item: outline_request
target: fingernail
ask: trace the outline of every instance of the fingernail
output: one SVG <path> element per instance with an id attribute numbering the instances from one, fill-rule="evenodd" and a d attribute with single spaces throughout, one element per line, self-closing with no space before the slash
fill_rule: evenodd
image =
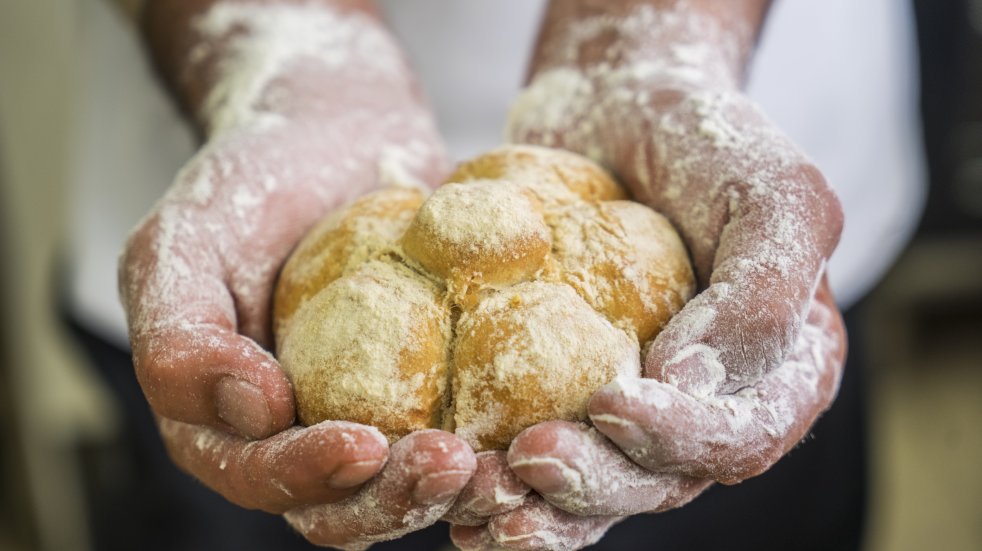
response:
<path id="1" fill-rule="evenodd" d="M 520 460 L 511 463 L 512 468 L 524 482 L 544 495 L 563 494 L 580 485 L 582 480 L 580 472 L 570 467 L 557 458 L 545 457 L 539 457 Z"/>
<path id="2" fill-rule="evenodd" d="M 234 428 L 239 433 L 249 438 L 258 439 L 268 436 L 272 425 L 272 418 L 269 407 L 262 392 L 257 386 L 233 376 L 226 376 L 216 384 L 215 397 L 219 417 Z"/>
<path id="3" fill-rule="evenodd" d="M 345 463 L 334 472 L 327 481 L 328 486 L 335 489 L 347 489 L 364 483 L 376 474 L 384 461 L 378 460 L 367 460 L 364 461 Z"/>
<path id="4" fill-rule="evenodd" d="M 428 505 L 445 502 L 458 493 L 466 484 L 472 475 L 472 471 L 445 471 L 428 475 L 422 478 L 417 482 L 413 491 L 413 500 L 418 503 Z"/>
<path id="5" fill-rule="evenodd" d="M 693 344 L 682 349 L 664 368 L 664 381 L 693 396 L 711 396 L 717 393 L 724 384 L 729 384 L 727 380 L 727 368 L 720 362 L 718 351 L 703 344 Z"/>
<path id="6" fill-rule="evenodd" d="M 486 517 L 513 509 L 519 506 L 526 498 L 527 492 L 517 493 L 510 493 L 508 489 L 502 488 L 499 484 L 494 491 L 494 498 L 489 498 L 482 496 L 477 496 L 462 506 L 466 511 L 477 517 Z"/>
<path id="7" fill-rule="evenodd" d="M 632 421 L 610 413 L 600 413 L 590 415 L 590 420 L 598 430 L 609 438 L 615 438 L 620 442 L 631 442 L 639 445 L 645 441 L 644 432 Z"/>

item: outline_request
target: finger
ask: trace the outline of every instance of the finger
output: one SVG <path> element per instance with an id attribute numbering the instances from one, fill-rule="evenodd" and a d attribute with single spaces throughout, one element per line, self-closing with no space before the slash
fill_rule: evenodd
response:
<path id="1" fill-rule="evenodd" d="M 508 549 L 529 550 L 568 550 L 579 549 L 598 541 L 610 527 L 620 521 L 622 517 L 594 516 L 583 517 L 571 514 L 554 507 L 539 496 L 531 494 L 523 505 L 516 509 L 493 518 L 487 526 L 488 531 L 498 545 Z"/>
<path id="2" fill-rule="evenodd" d="M 292 390 L 288 379 L 272 356 L 253 341 L 237 332 L 235 302 L 228 291 L 218 255 L 206 245 L 188 246 L 189 242 L 210 240 L 197 232 L 207 231 L 193 225 L 176 205 L 166 205 L 131 238 L 121 262 L 121 294 L 126 305 L 137 378 L 153 410 L 161 416 L 191 424 L 204 425 L 254 438 L 266 437 L 292 425 L 294 414 Z"/>
<path id="3" fill-rule="evenodd" d="M 841 318 L 832 301 L 826 283 L 816 295 L 806 324 L 793 353 L 783 365 L 768 375 L 758 384 L 731 395 L 703 397 L 690 395 L 669 384 L 650 379 L 618 379 L 595 394 L 589 406 L 589 415 L 595 426 L 637 462 L 647 468 L 734 483 L 765 471 L 802 439 L 815 420 L 832 402 L 840 382 L 845 351 L 845 336 Z"/>
<path id="4" fill-rule="evenodd" d="M 294 417 L 294 405 L 291 385 L 278 363 L 269 353 L 252 340 L 223 327 L 214 325 L 183 325 L 142 334 L 133 339 L 133 353 L 137 377 L 152 408 L 159 415 L 191 424 L 208 426 L 254 439 L 267 437 L 291 425 Z"/>
<path id="5" fill-rule="evenodd" d="M 496 542 L 488 529 L 487 525 L 470 526 L 455 524 L 450 527 L 450 536 L 451 540 L 455 546 L 463 551 L 496 551 L 506 549 Z"/>
<path id="6" fill-rule="evenodd" d="M 288 511 L 285 516 L 289 523 L 314 544 L 352 549 L 363 549 L 375 542 L 394 539 L 433 524 L 445 514 L 476 469 L 476 460 L 469 446 L 454 435 L 436 430 L 425 430 L 410 434 L 391 446 L 387 467 L 357 494 L 337 503 L 304 507 Z"/>
<path id="7" fill-rule="evenodd" d="M 644 363 L 644 376 L 669 383 L 690 394 L 704 396 L 732 393 L 757 382 L 781 363 L 794 348 L 825 262 L 817 250 L 800 251 L 800 243 L 809 242 L 808 231 L 801 228 L 775 229 L 780 223 L 767 206 L 748 207 L 749 212 L 729 221 L 721 236 L 708 287 L 685 306 L 656 338 Z M 773 230 L 782 234 L 778 241 L 770 234 Z"/>
<path id="8" fill-rule="evenodd" d="M 485 524 L 490 516 L 499 514 L 515 508 L 521 504 L 530 488 L 516 476 L 509 467 L 505 452 L 499 451 L 488 451 L 477 454 L 477 467 L 474 474 L 444 519 L 454 524 L 473 526 Z"/>
<path id="9" fill-rule="evenodd" d="M 177 465 L 232 502 L 243 507 L 278 513 L 303 505 L 338 501 L 357 491 L 358 487 L 376 474 L 385 463 L 388 455 L 388 443 L 376 428 L 340 421 L 328 421 L 306 428 L 294 427 L 263 441 L 251 441 L 207 427 L 192 425 L 161 418 L 158 423 L 169 454 Z"/>
<path id="10" fill-rule="evenodd" d="M 677 226 L 690 250 L 704 291 L 686 306 L 657 338 L 645 363 L 645 375 L 674 385 L 693 395 L 729 394 L 753 384 L 781 364 L 792 351 L 826 262 L 841 234 L 842 214 L 838 201 L 821 174 L 795 146 L 775 128 L 749 99 L 736 92 L 710 91 L 683 96 L 659 117 L 662 142 L 625 147 L 620 162 L 643 161 L 622 166 L 635 167 L 628 176 L 633 188 L 666 214 Z M 684 129 L 679 132 L 666 131 L 666 125 Z"/>
<path id="11" fill-rule="evenodd" d="M 623 516 L 674 508 L 689 502 L 709 486 L 711 481 L 674 474 L 652 472 L 632 461 L 602 434 L 592 427 L 563 421 L 553 421 L 540 424 L 523 431 L 512 443 L 508 453 L 509 465 L 519 477 L 552 504 L 568 512 L 583 515 Z"/>

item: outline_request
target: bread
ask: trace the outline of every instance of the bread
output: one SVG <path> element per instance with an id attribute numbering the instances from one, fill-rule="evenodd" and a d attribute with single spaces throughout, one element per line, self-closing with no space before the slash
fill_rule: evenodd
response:
<path id="1" fill-rule="evenodd" d="M 434 427 L 456 432 L 477 450 L 504 449 L 522 429 L 548 419 L 585 420 L 588 396 L 619 374 L 639 376 L 641 350 L 694 293 L 694 277 L 685 248 L 669 222 L 651 209 L 625 199 L 624 192 L 601 167 L 572 153 L 530 146 L 504 146 L 459 166 L 447 182 L 427 198 L 421 190 L 393 187 L 376 191 L 329 215 L 304 238 L 281 271 L 274 299 L 274 326 L 278 359 L 293 382 L 300 422 L 310 425 L 325 419 L 343 419 L 376 426 L 392 441 L 415 430 Z"/>

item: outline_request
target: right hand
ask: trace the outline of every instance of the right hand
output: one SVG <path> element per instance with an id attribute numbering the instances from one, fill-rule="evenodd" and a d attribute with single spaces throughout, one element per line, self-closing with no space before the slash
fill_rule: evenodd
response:
<path id="1" fill-rule="evenodd" d="M 301 235 L 330 208 L 380 185 L 379 161 L 392 144 L 422 143 L 403 172 L 426 184 L 438 181 L 445 171 L 444 151 L 427 117 L 393 117 L 378 129 L 364 129 L 357 144 L 325 129 L 331 124 L 285 122 L 267 129 L 234 131 L 215 137 L 182 170 L 172 188 L 130 237 L 120 261 L 120 290 L 127 314 L 137 377 L 158 420 L 165 444 L 176 464 L 234 503 L 286 516 L 313 542 L 334 546 L 358 545 L 423 527 L 446 510 L 474 470 L 474 456 L 467 445 L 451 434 L 429 431 L 409 435 L 391 449 L 375 428 L 332 420 L 308 428 L 292 427 L 295 412 L 291 383 L 271 354 L 270 305 L 277 271 Z"/>

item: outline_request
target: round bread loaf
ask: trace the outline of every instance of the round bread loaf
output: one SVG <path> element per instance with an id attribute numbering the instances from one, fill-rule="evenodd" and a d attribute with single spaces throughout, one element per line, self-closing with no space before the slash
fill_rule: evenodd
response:
<path id="1" fill-rule="evenodd" d="M 523 428 L 550 419 L 585 420 L 588 397 L 617 375 L 640 375 L 641 351 L 694 293 L 694 275 L 682 242 L 667 219 L 645 206 L 626 200 L 624 192 L 602 168 L 579 155 L 546 148 L 510 145 L 461 164 L 447 182 L 428 197 L 419 189 L 391 187 L 366 195 L 323 219 L 301 242 L 282 270 L 274 298 L 274 326 L 278 359 L 293 382 L 300 421 L 308 425 L 327 419 L 343 419 L 376 426 L 392 441 L 421 428 L 441 428 L 457 433 L 477 450 L 504 449 Z"/>

